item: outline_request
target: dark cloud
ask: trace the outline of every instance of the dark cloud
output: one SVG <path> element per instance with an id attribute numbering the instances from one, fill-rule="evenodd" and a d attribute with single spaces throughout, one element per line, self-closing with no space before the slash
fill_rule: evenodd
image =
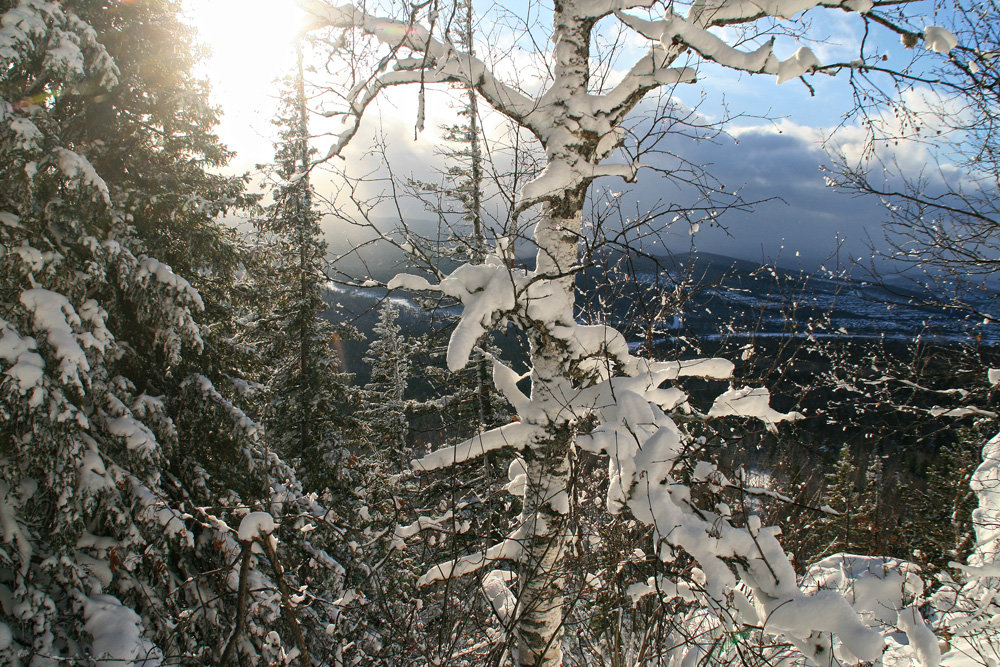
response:
<path id="1" fill-rule="evenodd" d="M 722 137 L 714 142 L 689 142 L 675 146 L 673 152 L 695 164 L 706 165 L 707 173 L 730 192 L 737 191 L 745 201 L 762 201 L 749 212 L 728 210 L 719 217 L 719 225 L 702 224 L 694 239 L 697 249 L 752 260 L 779 258 L 784 264 L 800 263 L 809 269 L 827 260 L 839 250 L 842 261 L 871 254 L 869 242 L 881 240 L 880 221 L 884 218 L 881 206 L 876 199 L 854 197 L 827 187 L 822 167 L 830 163 L 827 155 L 805 136 L 778 133 L 770 130 L 741 131 L 737 140 Z M 683 206 L 694 199 L 691 187 L 665 187 L 663 176 L 650 174 L 645 180 L 641 173 L 639 180 L 626 197 L 640 209 L 658 202 Z M 671 245 L 688 243 L 691 228 L 685 223 L 670 231 Z"/>
<path id="2" fill-rule="evenodd" d="M 827 262 L 839 249 L 841 262 L 872 255 L 868 244 L 881 241 L 880 225 L 885 213 L 875 198 L 858 198 L 826 186 L 822 167 L 831 161 L 818 144 L 819 132 L 807 127 L 784 122 L 769 127 L 738 130 L 735 138 L 723 136 L 711 141 L 696 141 L 680 135 L 666 135 L 656 156 L 643 155 L 642 161 L 668 171 L 687 163 L 700 165 L 727 193 L 738 192 L 744 201 L 762 201 L 750 211 L 726 211 L 715 226 L 704 222 L 693 238 L 698 250 L 755 261 L 776 259 L 782 264 L 810 269 Z M 445 164 L 433 141 L 413 141 L 413 128 L 394 118 L 381 124 L 379 142 L 387 146 L 396 176 L 434 180 Z M 701 204 L 693 187 L 644 169 L 635 185 L 627 185 L 616 179 L 602 179 L 595 190 L 627 191 L 621 196 L 626 209 L 634 212 L 665 206 L 680 208 Z M 363 189 L 367 196 L 384 196 L 386 189 L 385 172 L 361 141 L 345 163 L 357 173 L 365 173 L 371 179 Z M 688 251 L 691 240 L 690 227 L 681 221 L 665 231 L 666 243 L 676 251 Z M 346 230 L 341 223 L 327 222 L 332 244 L 359 240 L 358 230 Z M 418 226 L 431 215 L 416 202 L 402 204 L 403 215 Z M 375 214 L 389 228 L 394 227 L 395 206 L 387 204 Z M 661 217 L 659 224 L 666 225 L 674 215 Z M 321 184 L 323 195 L 337 197 Z"/>

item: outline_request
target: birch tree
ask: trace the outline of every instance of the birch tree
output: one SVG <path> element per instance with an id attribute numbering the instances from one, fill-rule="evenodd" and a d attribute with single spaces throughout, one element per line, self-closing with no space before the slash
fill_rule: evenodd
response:
<path id="1" fill-rule="evenodd" d="M 480 263 L 461 266 L 436 285 L 416 276 L 397 276 L 389 287 L 437 291 L 462 301 L 464 312 L 448 346 L 448 366 L 454 371 L 466 366 L 479 338 L 502 322 L 515 323 L 530 343 L 530 370 L 525 378 L 494 360 L 493 380 L 516 411 L 518 420 L 414 461 L 417 469 L 437 469 L 504 447 L 518 451 L 521 463 L 511 468 L 511 491 L 522 498 L 519 526 L 497 546 L 435 566 L 420 581 L 426 583 L 476 571 L 504 560 L 517 562 L 516 585 L 509 591 L 506 576 L 493 577 L 490 596 L 498 615 L 516 634 L 515 660 L 522 665 L 552 666 L 563 663 L 565 564 L 571 540 L 571 460 L 580 450 L 609 455 L 608 512 L 627 512 L 653 529 L 653 551 L 666 561 L 686 552 L 702 572 L 697 592 L 676 582 L 660 582 L 675 595 L 700 597 L 707 607 L 781 636 L 813 662 L 832 665 L 840 654 L 870 661 L 879 658 L 883 641 L 835 591 L 809 596 L 799 589 L 793 569 L 776 538 L 777 532 L 749 516 L 739 522 L 722 507 L 698 507 L 680 473 L 681 459 L 691 441 L 672 416 L 683 411 L 708 418 L 735 414 L 759 418 L 770 425 L 797 417 L 770 409 L 766 389 L 730 388 L 703 414 L 691 408 L 681 388 L 660 386 L 687 376 L 728 379 L 734 366 L 715 358 L 660 363 L 632 356 L 622 335 L 608 326 L 579 326 L 574 317 L 574 285 L 589 185 L 600 176 L 634 180 L 642 164 L 612 160 L 623 155 L 626 121 L 644 98 L 658 89 L 697 83 L 704 62 L 785 82 L 812 73 L 871 66 L 863 60 L 825 65 L 805 46 L 783 61 L 774 54 L 775 35 L 803 29 L 802 15 L 822 8 L 856 14 L 862 22 L 894 28 L 894 22 L 871 0 L 777 0 L 763 3 L 702 0 L 682 5 L 644 0 L 579 0 L 553 3 L 549 34 L 525 33 L 537 44 L 547 37 L 552 47 L 542 54 L 548 78 L 540 90 L 526 89 L 443 37 L 436 5 L 407 8 L 402 19 L 376 15 L 366 6 L 309 3 L 313 28 L 330 32 L 331 43 L 374 54 L 374 71 L 353 71 L 342 118 L 345 125 L 329 152 L 335 157 L 357 133 L 367 108 L 388 88 L 412 83 L 420 88 L 416 125 L 423 127 L 425 85 L 458 82 L 472 87 L 484 102 L 535 136 L 545 154 L 545 168 L 519 192 L 519 210 L 540 206 L 542 213 L 534 230 L 535 262 L 532 269 L 512 268 L 500 249 Z M 598 23 L 615 21 L 649 41 L 650 47 L 617 82 L 599 75 L 593 66 Z M 723 488 L 742 484 L 725 479 L 710 463 L 701 460 L 686 479 Z M 930 49 L 946 49 L 955 44 L 947 31 L 930 27 L 921 35 Z"/>

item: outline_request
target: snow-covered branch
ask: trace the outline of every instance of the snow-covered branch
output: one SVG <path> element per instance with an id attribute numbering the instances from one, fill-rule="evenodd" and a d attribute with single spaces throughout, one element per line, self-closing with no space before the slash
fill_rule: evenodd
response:
<path id="1" fill-rule="evenodd" d="M 396 70 L 384 74 L 365 84 L 361 90 L 354 91 L 351 113 L 358 117 L 371 101 L 387 86 L 409 83 L 456 82 L 470 86 L 498 111 L 529 129 L 537 127 L 532 115 L 536 108 L 535 101 L 498 79 L 484 62 L 472 55 L 458 51 L 453 45 L 434 38 L 426 28 L 415 23 L 375 16 L 353 5 L 330 6 L 318 3 L 309 3 L 305 8 L 311 18 L 311 29 L 329 27 L 347 30 L 358 30 L 372 37 L 395 52 L 401 50 L 409 53 L 422 54 L 420 58 L 399 58 Z M 357 130 L 356 121 L 350 135 L 342 134 L 336 145 L 342 147 Z"/>

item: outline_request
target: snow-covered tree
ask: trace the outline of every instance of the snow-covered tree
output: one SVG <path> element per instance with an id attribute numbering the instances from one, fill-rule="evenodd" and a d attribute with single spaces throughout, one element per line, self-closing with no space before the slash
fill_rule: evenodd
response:
<path id="1" fill-rule="evenodd" d="M 478 95 L 471 85 L 459 81 L 456 85 L 460 98 L 458 110 L 459 122 L 446 127 L 444 139 L 449 142 L 440 149 L 447 165 L 441 185 L 411 181 L 417 189 L 439 196 L 435 203 L 426 202 L 425 206 L 437 212 L 440 217 L 447 219 L 447 211 L 442 210 L 442 202 L 450 200 L 457 203 L 460 225 L 448 224 L 449 232 L 434 268 L 439 271 L 447 261 L 482 263 L 488 253 L 489 224 L 484 213 L 487 196 L 485 183 L 487 159 L 482 150 L 482 130 Z M 454 427 L 449 431 L 457 433 L 467 430 L 471 434 L 480 428 L 497 426 L 501 410 L 505 408 L 504 401 L 493 389 L 490 379 L 490 363 L 485 353 L 498 353 L 487 337 L 481 341 L 483 350 L 475 350 L 472 364 L 457 376 L 442 382 L 440 386 L 451 388 L 450 395 L 443 397 L 445 425 Z M 475 23 L 472 1 L 460 0 L 454 4 L 454 39 L 465 52 L 475 56 Z"/>
<path id="2" fill-rule="evenodd" d="M 417 468 L 438 469 L 506 446 L 522 457 L 511 469 L 510 490 L 521 499 L 519 524 L 497 546 L 435 566 L 423 577 L 423 584 L 478 571 L 500 561 L 515 561 L 517 573 L 491 573 L 489 595 L 501 623 L 516 630 L 516 661 L 523 665 L 561 665 L 572 510 L 571 462 L 579 450 L 608 455 L 610 479 L 606 501 L 609 512 L 627 512 L 653 530 L 653 551 L 666 562 L 686 552 L 701 573 L 694 579 L 708 610 L 738 609 L 737 624 L 764 625 L 814 661 L 830 664 L 838 652 L 873 661 L 881 655 L 882 638 L 864 625 L 843 597 L 829 592 L 809 596 L 797 586 L 795 573 L 776 538 L 776 529 L 762 527 L 756 516 L 732 517 L 726 507 L 698 505 L 678 469 L 690 465 L 691 482 L 730 487 L 710 462 L 684 462 L 690 439 L 671 414 L 689 409 L 681 388 L 660 386 L 687 376 L 727 379 L 733 366 L 718 360 L 658 362 L 632 356 L 623 337 L 609 326 L 576 324 L 574 292 L 588 187 L 600 176 L 634 179 L 642 164 L 606 162 L 627 152 L 626 121 L 646 95 L 664 87 L 695 83 L 711 62 L 740 72 L 776 76 L 779 84 L 813 72 L 868 68 L 864 52 L 857 61 L 826 66 L 805 46 L 783 61 L 774 54 L 776 39 L 765 34 L 775 25 L 794 30 L 794 17 L 822 8 L 854 14 L 861 21 L 894 25 L 873 2 L 861 0 L 754 3 L 696 1 L 685 5 L 602 0 L 557 3 L 552 8 L 551 49 L 542 53 L 544 84 L 528 89 L 441 36 L 436 6 L 400 19 L 379 16 L 362 6 L 307 3 L 316 27 L 331 29 L 334 44 L 369 46 L 378 58 L 373 73 L 356 73 L 345 94 L 349 102 L 346 125 L 330 152 L 335 156 L 358 131 L 363 113 L 382 92 L 394 85 L 461 82 L 473 87 L 483 100 L 536 137 L 547 159 L 543 172 L 520 190 L 519 208 L 541 206 L 542 213 L 532 239 L 537 251 L 533 268 L 511 268 L 501 249 L 479 264 L 464 264 L 435 286 L 416 276 L 398 276 L 390 286 L 437 291 L 461 301 L 465 310 L 448 346 L 448 366 L 454 371 L 466 366 L 478 339 L 503 321 L 519 326 L 530 344 L 530 371 L 525 378 L 498 361 L 494 363 L 494 381 L 517 412 L 518 420 L 417 460 Z M 598 29 L 614 21 L 649 41 L 650 49 L 619 78 L 594 77 Z M 705 416 L 750 415 L 771 423 L 793 417 L 770 409 L 767 391 L 733 388 L 721 394 Z M 922 35 L 930 48 L 947 50 L 954 43 L 946 31 L 930 27 Z M 666 589 L 683 596 L 680 582 L 666 581 Z M 910 628 L 925 629 L 910 607 Z M 548 43 L 536 36 L 534 24 L 527 30 L 533 43 Z M 849 567 L 838 581 L 850 581 L 857 571 Z M 417 111 L 417 127 L 423 126 L 423 97 Z M 530 381 L 530 396 L 518 384 Z"/>
<path id="3" fill-rule="evenodd" d="M 349 376 L 343 372 L 334 344 L 340 332 L 321 314 L 329 308 L 324 301 L 326 246 L 319 224 L 321 216 L 316 206 L 310 178 L 311 158 L 301 48 L 295 73 L 288 80 L 279 117 L 275 120 L 280 132 L 273 171 L 272 203 L 268 205 L 264 216 L 256 222 L 267 259 L 263 305 L 265 312 L 257 323 L 262 339 L 261 350 L 270 367 L 267 385 L 266 425 L 270 436 L 284 456 L 297 461 L 307 485 L 319 491 L 336 480 L 338 462 L 345 457 L 345 432 L 351 418 Z"/>
<path id="4" fill-rule="evenodd" d="M 360 414 L 369 438 L 368 445 L 373 448 L 378 458 L 395 463 L 405 463 L 407 459 L 408 416 L 404 397 L 411 374 L 411 362 L 408 344 L 397 321 L 399 309 L 391 300 L 386 300 L 379 310 L 379 320 L 373 330 L 373 339 L 364 358 L 371 370 L 370 381 L 365 385 L 362 395 L 364 404 Z"/>
<path id="5" fill-rule="evenodd" d="M 998 656 L 998 633 L 993 620 L 1000 611 L 1000 579 L 997 561 L 1000 550 L 999 533 L 1000 523 L 1000 436 L 994 436 L 984 443 L 980 462 L 971 478 L 970 486 L 976 497 L 977 505 L 971 516 L 975 536 L 974 545 L 965 563 L 951 562 L 951 566 L 960 570 L 957 582 L 949 576 L 938 575 L 944 581 L 931 602 L 939 613 L 942 625 L 958 652 L 968 657 L 971 663 L 988 665 L 996 661 Z M 990 381 L 995 384 L 995 378 L 991 376 Z"/>
<path id="6" fill-rule="evenodd" d="M 214 113 L 203 103 L 204 88 L 179 68 L 192 62 L 175 3 L 108 3 L 20 0 L 0 3 L 0 245 L 0 588 L 0 654 L 15 661 L 216 662 L 236 618 L 241 536 L 236 529 L 250 505 L 288 518 L 273 530 L 293 537 L 307 521 L 326 530 L 336 518 L 303 493 L 293 471 L 268 450 L 257 425 L 239 406 L 246 383 L 230 352 L 231 309 L 212 286 L 234 281 L 232 236 L 213 221 L 215 214 L 241 197 L 241 181 L 205 172 L 226 155 L 209 129 Z M 283 588 L 295 577 L 250 567 L 253 597 L 244 608 L 239 652 L 248 659 L 293 649 L 298 621 Z M 205 294 L 151 252 L 165 252 L 200 278 Z M 153 36 L 170 57 L 152 61 L 135 35 Z M 315 545 L 310 556 L 322 571 L 340 567 Z M 332 619 L 327 599 L 311 623 Z M 205 240 L 187 252 L 179 241 Z M 279 547 L 267 560 L 280 565 Z"/>

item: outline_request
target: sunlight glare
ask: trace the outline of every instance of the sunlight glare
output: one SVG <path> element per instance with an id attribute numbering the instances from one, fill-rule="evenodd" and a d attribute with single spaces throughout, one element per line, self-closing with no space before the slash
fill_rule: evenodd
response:
<path id="1" fill-rule="evenodd" d="M 190 24 L 197 29 L 199 41 L 211 50 L 198 69 L 198 74 L 208 79 L 212 87 L 212 102 L 223 109 L 224 118 L 218 132 L 223 140 L 239 153 L 239 162 L 248 164 L 268 159 L 271 152 L 270 121 L 275 113 L 279 79 L 290 73 L 295 61 L 294 48 L 295 40 L 303 24 L 303 16 L 295 3 L 284 0 L 184 0 L 184 10 Z"/>

